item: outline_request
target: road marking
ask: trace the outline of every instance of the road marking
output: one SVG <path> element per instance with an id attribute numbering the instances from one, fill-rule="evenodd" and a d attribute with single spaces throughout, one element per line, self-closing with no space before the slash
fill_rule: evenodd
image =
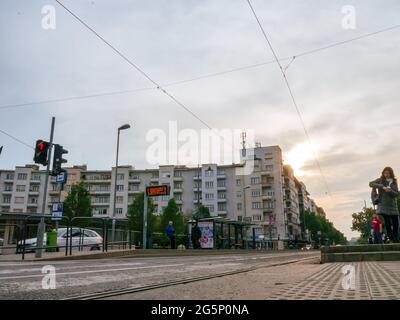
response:
<path id="1" fill-rule="evenodd" d="M 65 275 L 82 274 L 95 273 L 114 272 L 121 271 L 136 270 L 143 269 L 158 268 L 173 267 L 180 266 L 184 266 L 184 264 L 170 264 L 168 265 L 151 266 L 135 267 L 129 268 L 109 269 L 95 270 L 81 271 L 56 273 L 56 276 Z M 38 274 L 36 275 L 12 276 L 4 277 L 0 277 L 0 280 L 19 279 L 28 278 L 43 277 L 43 274 Z"/>

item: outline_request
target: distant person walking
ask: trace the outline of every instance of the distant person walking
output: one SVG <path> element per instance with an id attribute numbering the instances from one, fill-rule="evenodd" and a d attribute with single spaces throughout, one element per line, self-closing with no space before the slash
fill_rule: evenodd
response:
<path id="1" fill-rule="evenodd" d="M 377 214 L 381 215 L 384 219 L 387 236 L 389 237 L 390 242 L 398 242 L 399 238 L 399 210 L 397 204 L 397 198 L 399 194 L 397 179 L 395 177 L 393 169 L 387 166 L 383 171 L 381 177 L 373 181 L 369 184 L 371 188 L 375 189 L 378 193 L 378 197 L 374 204 L 377 204 Z"/>
<path id="2" fill-rule="evenodd" d="M 199 249 L 201 247 L 200 242 L 201 235 L 201 231 L 197 223 L 196 223 L 192 230 L 192 240 L 193 248 L 195 249 Z"/>
<path id="3" fill-rule="evenodd" d="M 173 226 L 173 221 L 169 221 L 169 223 L 166 229 L 166 233 L 168 237 L 170 240 L 170 245 L 171 249 L 175 249 L 176 247 L 175 234 L 175 230 Z"/>
<path id="4" fill-rule="evenodd" d="M 378 214 L 375 213 L 373 217 L 372 226 L 373 236 L 374 238 L 373 243 L 376 244 L 381 244 L 383 243 L 382 236 L 382 222 Z"/>

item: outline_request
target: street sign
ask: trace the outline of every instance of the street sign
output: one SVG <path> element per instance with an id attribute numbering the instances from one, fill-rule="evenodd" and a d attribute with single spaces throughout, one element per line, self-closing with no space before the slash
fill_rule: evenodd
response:
<path id="1" fill-rule="evenodd" d="M 68 178 L 67 172 L 61 172 L 60 174 L 56 176 L 56 183 L 59 184 L 65 184 L 67 181 L 67 176 Z"/>
<path id="2" fill-rule="evenodd" d="M 146 187 L 146 194 L 148 197 L 161 196 L 165 196 L 170 194 L 170 186 L 166 185 L 161 185 L 157 186 L 150 186 Z"/>
<path id="3" fill-rule="evenodd" d="M 53 203 L 52 204 L 52 220 L 62 220 L 63 214 L 64 205 L 63 202 L 55 202 Z"/>

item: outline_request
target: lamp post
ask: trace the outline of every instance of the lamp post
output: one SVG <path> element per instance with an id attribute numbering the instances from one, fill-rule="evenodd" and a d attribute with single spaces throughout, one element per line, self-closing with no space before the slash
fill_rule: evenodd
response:
<path id="1" fill-rule="evenodd" d="M 246 193 L 246 189 L 249 189 L 250 188 L 249 184 L 248 186 L 246 186 L 242 188 L 243 192 L 242 197 L 243 195 L 243 209 L 244 219 L 242 220 L 246 221 Z M 253 231 L 251 231 L 253 234 L 253 243 L 254 241 L 254 228 L 249 228 L 251 229 L 247 231 L 247 232 L 251 230 Z M 253 244 L 254 246 L 254 243 Z"/>
<path id="2" fill-rule="evenodd" d="M 115 240 L 115 234 L 116 214 L 116 201 L 117 185 L 118 167 L 119 147 L 120 130 L 125 130 L 130 128 L 130 124 L 125 124 L 118 128 L 117 141 L 116 160 L 115 174 L 114 181 L 114 189 L 113 208 L 112 231 L 111 240 L 111 244 L 113 244 Z"/>

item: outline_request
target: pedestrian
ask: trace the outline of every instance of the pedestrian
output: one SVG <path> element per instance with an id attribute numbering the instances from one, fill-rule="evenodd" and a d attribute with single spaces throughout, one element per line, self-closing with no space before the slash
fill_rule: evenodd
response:
<path id="1" fill-rule="evenodd" d="M 175 234 L 175 230 L 173 226 L 173 221 L 169 221 L 169 223 L 166 229 L 166 233 L 170 241 L 170 245 L 171 249 L 175 249 L 176 247 Z"/>
<path id="2" fill-rule="evenodd" d="M 376 244 L 381 244 L 383 243 L 382 236 L 382 222 L 378 214 L 374 212 L 372 224 L 373 236 L 374 240 L 373 243 Z"/>
<path id="3" fill-rule="evenodd" d="M 193 248 L 195 249 L 199 249 L 200 247 L 201 230 L 200 229 L 197 223 L 196 223 L 193 228 L 192 231 L 192 240 Z"/>
<path id="4" fill-rule="evenodd" d="M 393 169 L 389 167 L 385 167 L 382 173 L 381 177 L 373 181 L 369 184 L 371 188 L 377 189 L 379 197 L 376 202 L 377 206 L 377 213 L 383 217 L 385 224 L 386 233 L 388 237 L 390 242 L 398 242 L 399 226 L 399 210 L 397 204 L 397 198 L 399 195 L 398 184 Z"/>

